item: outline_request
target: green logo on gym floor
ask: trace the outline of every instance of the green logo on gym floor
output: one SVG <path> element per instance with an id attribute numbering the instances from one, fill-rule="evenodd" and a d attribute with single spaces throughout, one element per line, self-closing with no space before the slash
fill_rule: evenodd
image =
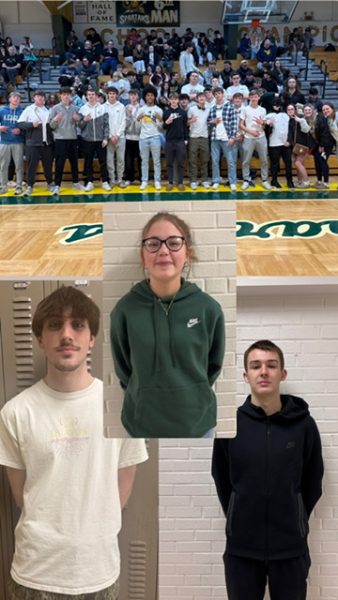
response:
<path id="1" fill-rule="evenodd" d="M 65 226 L 60 228 L 56 231 L 55 235 L 63 233 L 68 232 L 64 239 L 60 240 L 60 243 L 65 244 L 73 244 L 77 243 L 93 238 L 97 237 L 102 235 L 103 231 L 103 223 L 89 224 L 81 223 Z"/>
<path id="2" fill-rule="evenodd" d="M 237 221 L 237 238 L 245 238 L 254 237 L 262 240 L 299 238 L 306 239 L 322 237 L 326 234 L 338 235 L 338 220 L 328 219 L 318 221 L 312 220 L 303 220 L 296 221 L 282 220 L 271 221 L 259 224 L 251 221 Z"/>

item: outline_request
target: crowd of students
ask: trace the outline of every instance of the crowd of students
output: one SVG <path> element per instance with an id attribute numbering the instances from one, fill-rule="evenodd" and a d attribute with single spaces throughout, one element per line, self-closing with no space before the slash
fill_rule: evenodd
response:
<path id="1" fill-rule="evenodd" d="M 20 95 L 16 90 L 9 95 L 9 104 L 0 111 L 0 159 L 1 193 L 6 193 L 8 184 L 8 168 L 12 158 L 16 172 L 16 195 L 23 192 L 23 159 L 27 159 L 27 196 L 33 192 L 38 161 L 42 161 L 48 190 L 55 194 L 60 192 L 66 158 L 70 161 L 74 189 L 90 192 L 94 187 L 93 158 L 99 161 L 102 187 L 107 193 L 117 186 L 124 188 L 136 182 L 144 191 L 150 182 L 150 156 L 153 163 L 155 189 L 162 189 L 163 169 L 162 152 L 167 162 L 167 189 L 171 190 L 175 184 L 183 191 L 186 172 L 193 190 L 200 185 L 217 190 L 223 182 L 236 192 L 239 179 L 244 190 L 252 186 L 255 173 L 250 167 L 254 153 L 259 156 L 262 185 L 268 190 L 281 187 L 278 177 L 281 158 L 284 162 L 287 186 L 304 188 L 311 185 L 306 168 L 307 155 L 313 156 L 318 188 L 329 187 L 329 156 L 333 153 L 338 137 L 335 106 L 329 102 L 321 102 L 316 88 L 310 88 L 308 99 L 301 91 L 297 76 L 286 70 L 271 51 L 274 44 L 268 32 L 261 44 L 262 55 L 254 68 L 243 58 L 238 69 L 234 69 L 230 60 L 224 60 L 220 71 L 216 70 L 224 40 L 218 45 L 213 41 L 206 53 L 197 53 L 198 39 L 188 28 L 184 37 L 162 40 L 153 30 L 145 41 L 148 49 L 153 48 L 159 61 L 146 60 L 144 66 L 152 74 L 145 76 L 142 69 L 138 72 L 134 55 L 124 56 L 135 68 L 125 74 L 111 40 L 103 47 L 100 36 L 94 30 L 90 30 L 84 43 L 80 45 L 74 32 L 67 41 L 67 60 L 60 70 L 60 92 L 47 108 L 45 92 L 35 90 L 33 105 L 22 109 L 20 105 Z M 163 64 L 167 46 L 172 49 L 172 60 L 179 58 L 179 73 L 171 71 Z M 126 41 L 130 51 L 141 43 L 132 29 Z M 100 80 L 91 72 L 82 73 L 83 61 L 100 73 L 109 74 Z M 83 185 L 79 182 L 78 157 L 84 157 Z M 222 156 L 227 164 L 227 179 L 221 176 Z M 297 173 L 297 181 L 293 181 L 293 165 Z M 55 159 L 55 181 L 53 182 L 53 163 Z M 219 39 L 220 33 L 215 31 L 215 40 Z M 202 70 L 201 63 L 206 60 L 207 64 Z M 241 169 L 237 169 L 240 158 Z"/>

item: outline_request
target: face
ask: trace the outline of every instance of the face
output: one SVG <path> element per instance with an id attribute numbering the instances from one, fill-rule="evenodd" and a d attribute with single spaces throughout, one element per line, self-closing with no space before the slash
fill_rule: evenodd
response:
<path id="1" fill-rule="evenodd" d="M 294 105 L 288 105 L 287 108 L 287 113 L 289 117 L 294 117 L 295 115 L 295 109 Z"/>
<path id="2" fill-rule="evenodd" d="M 181 99 L 180 98 L 179 103 L 180 107 L 185 110 L 187 109 L 189 103 L 189 99 L 185 98 Z M 199 105 L 199 100 L 198 103 Z"/>
<path id="3" fill-rule="evenodd" d="M 10 102 L 10 106 L 14 108 L 17 108 L 20 104 L 20 96 L 16 95 L 12 96 L 11 95 Z"/>
<path id="4" fill-rule="evenodd" d="M 170 105 L 171 108 L 176 109 L 178 106 L 178 102 L 179 104 L 178 98 L 174 97 L 173 97 L 169 99 Z"/>
<path id="5" fill-rule="evenodd" d="M 115 92 L 109 91 L 108 94 L 108 99 L 109 103 L 113 103 L 114 104 L 116 102 L 117 98 L 117 94 Z"/>
<path id="6" fill-rule="evenodd" d="M 214 95 L 217 104 L 222 104 L 224 100 L 224 96 L 223 92 L 219 91 L 216 91 Z"/>
<path id="7" fill-rule="evenodd" d="M 279 393 L 280 383 L 286 379 L 287 375 L 286 370 L 281 368 L 280 360 L 278 354 L 275 352 L 256 349 L 249 352 L 247 368 L 243 375 L 245 382 L 250 385 L 251 392 L 254 396 L 259 397 L 270 396 Z"/>
<path id="8" fill-rule="evenodd" d="M 45 97 L 41 95 L 36 95 L 34 98 L 35 105 L 38 107 L 42 107 L 45 103 Z"/>
<path id="9" fill-rule="evenodd" d="M 322 112 L 325 117 L 328 118 L 332 118 L 334 114 L 332 107 L 326 104 L 324 104 L 322 108 Z"/>
<path id="10" fill-rule="evenodd" d="M 233 85 L 239 85 L 240 81 L 240 76 L 236 75 L 235 75 L 232 77 L 232 81 Z"/>
<path id="11" fill-rule="evenodd" d="M 291 90 L 292 89 L 296 88 L 296 80 L 291 78 L 291 79 L 288 80 L 288 86 Z"/>
<path id="12" fill-rule="evenodd" d="M 233 103 L 236 108 L 240 108 L 241 107 L 243 102 L 243 98 L 241 97 L 234 97 L 233 99 Z"/>
<path id="13" fill-rule="evenodd" d="M 308 118 L 312 116 L 313 116 L 314 112 L 312 107 L 308 106 L 305 106 L 303 110 L 304 110 L 304 116 Z"/>
<path id="14" fill-rule="evenodd" d="M 206 90 L 205 93 L 206 98 L 209 103 L 213 98 L 213 94 L 212 90 Z"/>
<path id="15" fill-rule="evenodd" d="M 151 106 L 155 104 L 155 98 L 153 94 L 154 93 L 148 92 L 145 96 L 145 101 L 147 105 Z"/>
<path id="16" fill-rule="evenodd" d="M 91 333 L 87 319 L 78 318 L 73 315 L 70 308 L 64 311 L 62 317 L 51 317 L 44 322 L 42 333 L 38 340 L 40 346 L 45 353 L 49 367 L 59 372 L 73 372 L 86 367 L 86 361 L 89 350 L 94 346 L 95 338 Z"/>
<path id="17" fill-rule="evenodd" d="M 253 106 L 257 106 L 259 99 L 259 98 L 258 94 L 253 94 L 255 95 L 250 96 L 250 105 Z"/>
<path id="18" fill-rule="evenodd" d="M 95 91 L 90 91 L 90 89 L 87 93 L 87 99 L 89 103 L 94 103 L 96 100 L 96 95 Z"/>
<path id="19" fill-rule="evenodd" d="M 158 251 L 154 253 L 150 253 L 146 249 L 142 248 L 142 258 L 144 266 L 148 273 L 150 281 L 165 282 L 179 282 L 186 261 L 188 257 L 185 243 L 179 251 L 170 251 L 164 243 L 163 243 Z M 153 224 L 145 235 L 145 238 L 156 237 L 162 240 L 172 236 L 183 236 L 182 232 L 173 224 L 166 220 L 162 220 Z"/>
<path id="20" fill-rule="evenodd" d="M 198 106 L 201 106 L 199 107 L 203 108 L 205 107 L 206 99 L 206 98 L 204 94 L 200 95 L 199 95 L 197 99 Z"/>
<path id="21" fill-rule="evenodd" d="M 190 82 L 192 85 L 196 85 L 198 82 L 199 78 L 198 74 L 194 73 L 192 73 L 190 77 Z"/>
<path id="22" fill-rule="evenodd" d="M 61 100 L 64 104 L 69 105 L 71 101 L 71 97 L 70 94 L 66 93 L 61 93 Z"/>
<path id="23" fill-rule="evenodd" d="M 136 104 L 138 101 L 138 95 L 134 93 L 130 93 L 129 96 L 131 104 Z"/>

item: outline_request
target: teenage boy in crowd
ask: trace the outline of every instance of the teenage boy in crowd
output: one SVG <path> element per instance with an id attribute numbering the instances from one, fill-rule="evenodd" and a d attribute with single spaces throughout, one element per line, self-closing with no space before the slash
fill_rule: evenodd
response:
<path id="1" fill-rule="evenodd" d="M 187 113 L 183 109 L 179 107 L 179 95 L 173 91 L 169 96 L 170 107 L 164 111 L 163 118 L 163 127 L 165 131 L 166 137 L 165 153 L 167 162 L 168 178 L 167 191 L 172 190 L 174 177 L 174 163 L 177 162 L 177 171 L 178 187 L 181 192 L 185 189 L 183 182 L 184 174 L 184 162 L 186 150 L 186 146 L 188 142 L 188 136 Z"/>
<path id="2" fill-rule="evenodd" d="M 88 90 L 86 96 L 87 102 L 79 111 L 81 118 L 79 125 L 81 130 L 83 154 L 84 154 L 84 167 L 85 191 L 92 191 L 94 188 L 93 161 L 96 154 L 99 161 L 102 184 L 102 188 L 107 191 L 111 190 L 106 160 L 106 147 L 108 143 L 109 133 L 109 119 L 104 105 L 99 103 L 95 90 Z"/>
<path id="3" fill-rule="evenodd" d="M 257 151 L 260 161 L 262 184 L 265 189 L 269 190 L 273 189 L 268 180 L 268 147 L 267 140 L 264 129 L 265 126 L 266 110 L 262 107 L 258 105 L 259 99 L 259 94 L 253 89 L 249 94 L 249 98 L 250 102 L 248 106 L 243 106 L 240 121 L 240 129 L 244 132 L 243 149 L 243 159 L 242 166 L 243 180 L 242 189 L 245 190 L 250 186 L 250 164 L 254 151 Z"/>
<path id="4" fill-rule="evenodd" d="M 188 110 L 188 123 L 190 127 L 189 150 L 190 187 L 194 190 L 198 187 L 198 163 L 200 166 L 200 170 L 202 182 L 202 186 L 206 188 L 210 188 L 210 183 L 208 179 L 209 145 L 208 122 L 209 109 L 205 108 L 206 98 L 204 92 L 200 92 L 197 96 L 197 103 L 190 106 Z"/>
<path id="5" fill-rule="evenodd" d="M 137 464 L 146 460 L 147 455 L 143 440 L 107 439 L 103 437 L 103 383 L 91 375 L 87 367 L 87 355 L 94 346 L 99 327 L 99 310 L 95 303 L 82 292 L 68 285 L 55 291 L 39 303 L 33 318 L 32 329 L 47 360 L 46 376 L 5 404 L 0 414 L 0 463 L 5 466 L 13 496 L 22 513 L 15 531 L 15 550 L 8 587 L 8 600 L 52 600 L 65 598 L 103 600 L 118 600 L 120 562 L 117 536 L 121 526 L 121 511 L 131 492 Z"/>
<path id="6" fill-rule="evenodd" d="M 131 89 L 129 92 L 129 103 L 126 107 L 126 141 L 125 164 L 125 172 L 126 186 L 137 179 L 141 179 L 141 163 L 139 147 L 140 129 L 139 123 L 137 122 L 136 117 L 137 112 L 140 106 L 139 89 Z M 136 177 L 135 161 L 137 162 L 138 170 L 138 177 Z"/>
<path id="7" fill-rule="evenodd" d="M 78 152 L 77 129 L 78 124 L 81 119 L 78 110 L 71 100 L 71 89 L 68 87 L 61 87 L 60 92 L 61 102 L 52 107 L 49 114 L 49 123 L 53 131 L 54 143 L 55 165 L 55 186 L 53 192 L 56 196 L 59 194 L 62 181 L 64 167 L 67 157 L 70 163 L 72 174 L 73 188 L 76 190 L 83 190 L 83 186 L 79 183 L 78 162 Z"/>
<path id="8" fill-rule="evenodd" d="M 45 107 L 46 97 L 45 92 L 37 89 L 34 93 L 34 103 L 26 107 L 21 114 L 17 122 L 19 128 L 26 132 L 26 158 L 28 163 L 27 180 L 28 186 L 25 191 L 25 195 L 31 195 L 33 191 L 38 163 L 41 160 L 47 185 L 47 189 L 53 193 L 54 187 L 52 180 L 53 144 L 52 131 L 49 124 L 49 110 Z"/>
<path id="9" fill-rule="evenodd" d="M 118 101 L 118 90 L 114 87 L 109 87 L 107 94 L 107 100 L 104 106 L 109 118 L 109 142 L 107 148 L 107 164 L 111 189 L 117 184 L 121 188 L 125 188 L 126 184 L 123 180 L 125 161 L 125 156 L 126 140 L 125 136 L 126 124 L 126 109 L 124 105 Z M 116 167 L 117 181 L 115 177 L 115 156 L 116 158 Z"/>
<path id="10" fill-rule="evenodd" d="M 309 530 L 309 517 L 322 493 L 323 465 L 320 436 L 315 422 L 310 415 L 307 403 L 297 396 L 280 394 L 280 385 L 287 377 L 282 350 L 269 340 L 260 340 L 251 345 L 244 354 L 244 380 L 249 384 L 251 393 L 237 413 L 237 435 L 233 440 L 215 439 L 212 463 L 212 471 L 219 499 L 227 519 L 226 526 L 227 543 L 224 558 L 227 593 L 229 600 L 263 600 L 267 581 L 271 600 L 305 600 L 310 559 L 307 538 Z"/>
<path id="11" fill-rule="evenodd" d="M 136 119 L 140 125 L 140 138 L 139 143 L 141 160 L 142 180 L 140 190 L 144 190 L 147 188 L 149 179 L 149 158 L 151 153 L 153 162 L 154 172 L 154 185 L 156 190 L 161 190 L 161 138 L 160 129 L 163 119 L 163 110 L 155 104 L 157 94 L 154 86 L 149 85 L 144 88 L 143 94 L 143 98 L 145 102 L 145 106 L 140 106 L 136 114 Z"/>
<path id="12" fill-rule="evenodd" d="M 214 88 L 215 104 L 210 110 L 208 118 L 208 123 L 211 127 L 211 148 L 213 189 L 218 190 L 220 181 L 220 160 L 222 155 L 226 158 L 231 191 L 236 191 L 236 183 L 237 179 L 234 146 L 236 140 L 237 130 L 237 115 L 234 106 L 229 102 L 224 100 L 224 90 L 220 87 Z"/>
<path id="13" fill-rule="evenodd" d="M 17 127 L 17 122 L 23 110 L 20 105 L 21 97 L 18 92 L 12 92 L 8 98 L 8 104 L 0 110 L 0 193 L 3 194 L 7 192 L 8 180 L 8 168 L 12 157 L 15 165 L 16 181 L 15 195 L 22 194 L 23 171 L 24 133 Z"/>

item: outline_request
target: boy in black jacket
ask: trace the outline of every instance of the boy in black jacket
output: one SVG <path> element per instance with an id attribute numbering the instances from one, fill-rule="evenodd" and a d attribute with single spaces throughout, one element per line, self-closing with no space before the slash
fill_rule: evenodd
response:
<path id="1" fill-rule="evenodd" d="M 271 600 L 306 600 L 306 581 L 310 564 L 309 550 L 307 545 L 308 521 L 311 512 L 322 493 L 321 485 L 323 470 L 320 435 L 305 401 L 298 397 L 280 394 L 280 383 L 288 377 L 284 365 L 284 357 L 280 348 L 268 340 L 261 340 L 251 345 L 244 354 L 244 379 L 250 385 L 251 393 L 238 411 L 236 438 L 232 440 L 216 439 L 214 443 L 212 471 L 219 499 L 227 519 L 226 527 L 227 541 L 224 557 L 227 592 L 229 600 L 263 600 L 267 579 Z"/>
<path id="2" fill-rule="evenodd" d="M 165 153 L 167 162 L 168 174 L 168 179 L 167 190 L 169 191 L 173 189 L 174 167 L 174 162 L 177 161 L 178 187 L 181 192 L 185 189 L 183 182 L 184 174 L 184 162 L 186 150 L 186 146 L 188 142 L 188 134 L 187 113 L 183 109 L 179 107 L 179 96 L 175 91 L 169 94 L 170 107 L 164 111 L 163 118 L 163 127 L 165 131 L 166 137 Z"/>

